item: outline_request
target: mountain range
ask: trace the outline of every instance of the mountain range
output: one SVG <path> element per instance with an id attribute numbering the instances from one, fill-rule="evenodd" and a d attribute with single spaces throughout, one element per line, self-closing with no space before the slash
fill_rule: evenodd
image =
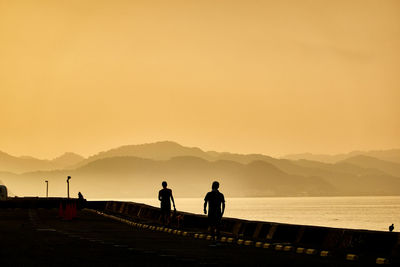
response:
<path id="1" fill-rule="evenodd" d="M 184 197 L 202 196 L 209 188 L 213 180 L 219 180 L 223 191 L 228 196 L 258 197 L 263 196 L 322 196 L 345 195 L 400 195 L 400 165 L 395 157 L 391 158 L 395 150 L 391 150 L 386 154 L 382 151 L 376 155 L 380 157 L 372 157 L 370 152 L 358 154 L 349 153 L 347 157 L 337 157 L 338 161 L 330 162 L 312 160 L 308 157 L 292 159 L 286 158 L 275 158 L 260 154 L 239 154 L 224 152 L 204 151 L 196 147 L 186 147 L 174 142 L 166 141 L 154 143 L 124 146 L 99 153 L 86 158 L 73 153 L 67 153 L 52 160 L 41 160 L 30 157 L 16 157 L 0 152 L 0 179 L 17 195 L 44 195 L 44 181 L 49 180 L 51 195 L 65 195 L 66 176 L 71 175 L 71 192 L 75 194 L 80 191 L 90 198 L 122 198 L 153 197 L 159 188 L 162 180 L 167 180 L 177 196 Z"/>
<path id="2" fill-rule="evenodd" d="M 16 173 L 21 173 L 33 171 L 44 170 L 50 170 L 63 169 L 75 165 L 84 160 L 84 157 L 74 153 L 69 152 L 51 160 L 44 160 L 31 157 L 27 156 L 16 157 L 0 151 L 0 171 L 6 171 Z"/>
<path id="3" fill-rule="evenodd" d="M 393 149 L 389 150 L 383 150 L 361 151 L 353 151 L 349 153 L 338 154 L 334 155 L 316 154 L 309 153 L 295 154 L 290 154 L 283 157 L 282 158 L 293 160 L 306 159 L 310 160 L 323 162 L 328 163 L 335 163 L 352 157 L 359 156 L 366 156 L 380 159 L 385 161 L 389 161 L 393 162 L 400 163 L 400 149 Z"/>

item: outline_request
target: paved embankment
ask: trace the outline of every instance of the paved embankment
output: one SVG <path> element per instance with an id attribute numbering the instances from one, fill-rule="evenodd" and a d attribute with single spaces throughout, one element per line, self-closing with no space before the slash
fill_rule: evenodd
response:
<path id="1" fill-rule="evenodd" d="M 191 235 L 185 236 L 142 228 L 99 215 L 88 210 L 78 211 L 78 218 L 71 221 L 64 221 L 58 218 L 58 209 L 8 209 L 2 208 L 0 212 L 0 266 L 195 266 L 199 265 L 228 266 L 234 265 L 241 266 L 366 266 L 366 262 L 341 259 L 316 255 L 299 254 L 294 251 L 277 251 L 273 248 L 258 248 L 251 246 L 223 243 L 216 247 L 210 246 L 213 242 L 203 239 L 196 239 Z M 367 264 L 375 265 L 374 261 Z"/>

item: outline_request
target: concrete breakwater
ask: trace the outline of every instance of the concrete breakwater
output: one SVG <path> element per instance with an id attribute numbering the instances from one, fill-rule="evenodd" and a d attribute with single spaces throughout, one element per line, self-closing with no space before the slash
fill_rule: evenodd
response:
<path id="1" fill-rule="evenodd" d="M 231 218 L 223 218 L 221 224 L 222 235 L 234 238 L 234 242 L 238 242 L 243 244 L 248 240 L 247 244 L 257 246 L 268 244 L 278 250 L 291 250 L 300 253 L 320 254 L 320 256 L 328 256 L 341 257 L 350 260 L 355 260 L 362 258 L 371 262 L 384 263 L 400 261 L 400 233 L 376 231 L 346 229 L 278 223 L 258 221 L 253 221 Z M 159 208 L 137 203 L 113 201 L 108 201 L 104 202 L 89 202 L 88 205 L 97 210 L 135 220 L 142 220 L 152 223 L 159 223 L 161 214 Z M 207 216 L 183 212 L 176 212 L 172 219 L 171 228 L 192 229 L 201 232 L 207 233 Z"/>
<path id="2" fill-rule="evenodd" d="M 252 221 L 230 218 L 223 218 L 221 228 L 223 237 L 229 238 L 232 243 L 240 245 L 266 248 L 294 253 L 310 254 L 328 258 L 332 257 L 347 260 L 374 263 L 390 263 L 395 264 L 399 263 L 400 247 L 400 234 L 396 232 L 389 232 L 345 229 L 287 224 L 258 221 Z M 134 222 L 139 222 L 154 226 L 160 224 L 160 212 L 159 208 L 137 203 L 113 201 L 87 201 L 86 207 L 104 214 L 112 215 L 118 218 Z M 188 231 L 194 237 L 207 236 L 207 216 L 183 212 L 178 212 L 173 216 L 170 228 Z M 53 198 L 49 199 L 39 198 L 17 198 L 0 202 L 0 208 L 58 208 L 63 199 Z"/>

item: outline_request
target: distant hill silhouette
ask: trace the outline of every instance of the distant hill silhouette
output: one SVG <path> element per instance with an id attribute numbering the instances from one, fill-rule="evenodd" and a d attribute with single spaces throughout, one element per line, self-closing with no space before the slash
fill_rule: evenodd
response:
<path id="1" fill-rule="evenodd" d="M 162 141 L 148 144 L 124 146 L 99 153 L 90 157 L 73 167 L 80 167 L 99 159 L 115 157 L 136 157 L 157 160 L 167 160 L 175 157 L 184 156 L 190 156 L 199 158 L 210 161 L 225 160 L 238 162 L 244 164 L 260 160 L 270 163 L 281 169 L 290 170 L 294 173 L 299 171 L 303 168 L 286 159 L 276 159 L 272 157 L 260 154 L 238 154 L 226 152 L 207 151 L 207 152 L 195 147 L 185 147 L 177 143 L 170 141 Z"/>
<path id="2" fill-rule="evenodd" d="M 300 196 L 341 195 L 400 195 L 400 179 L 399 164 L 364 155 L 353 156 L 333 163 L 329 163 L 303 159 L 299 160 L 279 159 L 260 154 L 238 154 L 225 152 L 205 151 L 195 147 L 185 147 L 174 142 L 167 141 L 148 144 L 124 146 L 99 153 L 86 159 L 73 153 L 67 153 L 53 160 L 40 160 L 29 157 L 15 157 L 0 152 L 0 179 L 18 195 L 33 195 L 44 194 L 44 180 L 49 180 L 51 194 L 65 195 L 65 182 L 67 174 L 72 176 L 71 185 L 76 189 L 93 198 L 117 198 L 152 197 L 164 178 L 169 182 L 179 197 L 200 196 L 209 189 L 211 182 L 216 179 L 220 180 L 225 192 L 230 196 Z"/>
<path id="3" fill-rule="evenodd" d="M 344 160 L 340 162 L 348 163 L 359 166 L 363 168 L 381 170 L 391 175 L 400 177 L 400 164 L 388 161 L 378 159 L 373 157 L 363 155 L 359 155 Z"/>
<path id="4" fill-rule="evenodd" d="M 345 159 L 360 155 L 368 156 L 387 161 L 395 162 L 396 163 L 400 163 L 400 149 L 392 149 L 390 150 L 385 150 L 363 151 L 355 151 L 348 153 L 338 154 L 334 155 L 316 154 L 309 153 L 295 154 L 290 154 L 283 157 L 282 158 L 293 160 L 298 160 L 303 159 L 328 163 L 334 163 L 345 160 Z"/>
<path id="5" fill-rule="evenodd" d="M 3 171 L 17 173 L 30 172 L 40 170 L 48 170 L 63 169 L 76 164 L 84 159 L 83 157 L 73 153 L 66 153 L 59 157 L 52 160 L 42 160 L 27 156 L 17 157 L 8 154 L 0 151 L 0 171 Z"/>
<path id="6" fill-rule="evenodd" d="M 92 197 L 105 197 L 109 196 L 128 197 L 146 197 L 153 196 L 160 186 L 161 181 L 165 179 L 174 189 L 175 195 L 182 197 L 201 196 L 210 189 L 211 182 L 217 179 L 228 196 L 278 196 L 331 195 L 335 192 L 335 188 L 322 179 L 315 177 L 305 177 L 297 175 L 291 175 L 281 171 L 276 167 L 266 162 L 257 161 L 247 164 L 243 164 L 231 161 L 208 161 L 195 157 L 176 157 L 169 160 L 158 161 L 133 157 L 114 157 L 97 160 L 77 169 L 69 171 L 46 171 L 27 173 L 11 178 L 3 178 L 10 188 L 19 188 L 23 194 L 33 195 L 37 192 L 43 192 L 45 178 L 49 180 L 50 188 L 53 193 L 65 194 L 65 180 L 67 175 L 72 175 L 71 187 L 76 188 Z"/>
<path id="7" fill-rule="evenodd" d="M 160 160 L 166 160 L 170 159 L 174 157 L 183 156 L 190 156 L 197 157 L 210 160 L 211 158 L 207 153 L 200 149 L 195 147 L 192 148 L 183 146 L 177 143 L 170 141 L 161 141 L 163 142 L 147 143 L 149 144 L 131 145 L 123 146 L 106 151 L 104 151 L 89 157 L 85 160 L 75 165 L 75 167 L 83 166 L 89 163 L 100 159 L 116 157 L 135 157 L 147 159 Z"/>
<path id="8" fill-rule="evenodd" d="M 275 166 L 264 161 L 256 161 L 246 164 L 225 160 L 209 161 L 196 157 L 188 157 L 176 157 L 169 160 L 158 161 L 134 157 L 116 157 L 100 159 L 74 170 L 42 171 L 9 176 L 0 174 L 6 185 L 19 195 L 31 195 L 44 194 L 44 180 L 49 180 L 51 194 L 65 195 L 65 180 L 68 175 L 72 175 L 71 186 L 71 192 L 80 191 L 90 198 L 120 198 L 153 197 L 159 188 L 161 180 L 167 180 L 173 189 L 177 197 L 200 197 L 208 190 L 212 181 L 218 179 L 221 183 L 221 187 L 228 196 L 253 196 L 304 196 L 357 195 L 400 195 L 400 178 L 377 172 L 371 175 L 366 169 L 355 166 L 360 171 L 357 175 L 353 174 L 354 170 L 350 166 L 350 171 L 346 171 L 348 165 L 343 165 L 343 172 L 333 172 L 334 166 L 326 166 L 326 169 L 310 168 L 309 172 L 316 175 L 300 175 L 288 174 Z"/>
<path id="9" fill-rule="evenodd" d="M 85 160 L 86 159 L 82 156 L 75 153 L 69 152 L 67 152 L 62 155 L 50 161 L 55 165 L 58 166 L 61 168 L 68 168 L 77 164 Z"/>

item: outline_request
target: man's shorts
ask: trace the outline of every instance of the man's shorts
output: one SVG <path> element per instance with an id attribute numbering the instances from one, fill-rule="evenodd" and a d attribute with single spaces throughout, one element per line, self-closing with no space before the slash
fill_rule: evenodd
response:
<path id="1" fill-rule="evenodd" d="M 208 222 L 210 226 L 219 226 L 221 221 L 221 215 L 219 214 L 209 214 L 208 217 Z"/>

